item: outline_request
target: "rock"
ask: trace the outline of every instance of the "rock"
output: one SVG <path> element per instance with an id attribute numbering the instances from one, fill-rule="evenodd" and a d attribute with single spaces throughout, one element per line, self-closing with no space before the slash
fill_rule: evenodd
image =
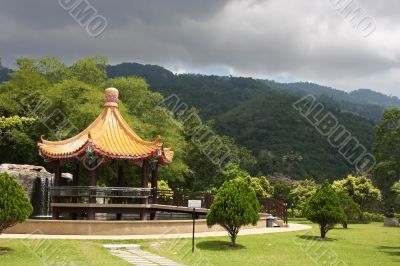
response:
<path id="1" fill-rule="evenodd" d="M 10 164 L 0 164 L 0 173 L 4 172 L 12 176 L 15 176 L 19 182 L 23 187 L 26 191 L 30 199 L 31 198 L 33 185 L 37 178 L 44 179 L 44 178 L 53 179 L 54 175 L 46 170 L 43 166 L 28 165 Z M 62 178 L 71 180 L 73 176 L 69 173 L 62 173 Z"/>
<path id="2" fill-rule="evenodd" d="M 399 226 L 399 220 L 398 218 L 386 217 L 385 216 L 384 225 L 385 226 Z"/>

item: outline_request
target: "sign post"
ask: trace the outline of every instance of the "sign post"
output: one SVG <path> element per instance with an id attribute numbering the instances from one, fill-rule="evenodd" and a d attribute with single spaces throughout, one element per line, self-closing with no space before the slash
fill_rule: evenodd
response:
<path id="1" fill-rule="evenodd" d="M 192 219 L 193 219 L 193 223 L 192 236 L 192 253 L 194 253 L 194 243 L 195 227 L 195 208 L 193 208 Z"/>
<path id="2" fill-rule="evenodd" d="M 194 253 L 194 246 L 195 228 L 195 222 L 196 214 L 195 209 L 197 208 L 201 208 L 201 200 L 189 200 L 188 203 L 188 208 L 193 208 L 192 217 L 193 221 L 192 234 L 192 253 Z"/>

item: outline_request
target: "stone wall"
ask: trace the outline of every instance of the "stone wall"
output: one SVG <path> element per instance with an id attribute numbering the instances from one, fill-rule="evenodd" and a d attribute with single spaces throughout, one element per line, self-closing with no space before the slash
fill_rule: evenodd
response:
<path id="1" fill-rule="evenodd" d="M 144 221 L 99 221 L 77 220 L 29 220 L 24 223 L 18 224 L 10 228 L 6 229 L 4 233 L 15 234 L 37 234 L 60 235 L 132 235 L 155 234 L 163 234 L 190 233 L 192 232 L 192 220 L 166 220 Z M 196 223 L 195 231 L 198 233 L 203 232 L 224 231 L 224 229 L 217 225 L 209 229 L 205 219 L 198 219 Z M 261 217 L 257 225 L 244 226 L 243 229 L 260 228 L 266 228 L 266 217 Z"/>

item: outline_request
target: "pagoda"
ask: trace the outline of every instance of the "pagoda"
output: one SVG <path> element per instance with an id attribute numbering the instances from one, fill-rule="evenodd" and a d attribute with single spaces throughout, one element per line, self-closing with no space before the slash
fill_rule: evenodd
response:
<path id="1" fill-rule="evenodd" d="M 145 141 L 130 128 L 120 113 L 118 107 L 118 89 L 108 87 L 105 91 L 105 101 L 103 111 L 88 127 L 78 134 L 70 138 L 59 141 L 52 141 L 46 140 L 42 137 L 38 146 L 40 155 L 54 164 L 55 170 L 54 184 L 51 190 L 53 198 L 52 202 L 53 218 L 58 219 L 61 213 L 70 213 L 75 220 L 78 213 L 85 215 L 91 220 L 95 219 L 95 212 L 117 213 L 117 219 L 121 219 L 123 213 L 128 210 L 119 204 L 130 200 L 139 199 L 143 206 L 147 205 L 149 196 L 157 197 L 157 180 L 158 166 L 171 163 L 174 155 L 170 148 L 164 147 L 161 137 L 157 136 L 154 141 Z M 116 187 L 98 187 L 96 169 L 105 161 L 126 161 L 130 164 L 118 163 Z M 124 176 L 124 165 L 133 165 L 141 168 L 141 188 L 122 187 Z M 61 186 L 61 167 L 67 160 L 74 160 L 76 164 L 72 186 Z M 89 187 L 78 186 L 79 168 L 83 164 L 90 172 Z M 137 210 L 142 220 L 147 219 L 147 208 L 141 208 Z M 88 200 L 82 204 L 82 195 L 86 195 Z M 109 204 L 99 204 L 99 198 L 104 200 Z M 149 175 L 151 173 L 151 188 L 148 187 Z M 151 219 L 155 219 L 155 213 L 150 213 Z"/>

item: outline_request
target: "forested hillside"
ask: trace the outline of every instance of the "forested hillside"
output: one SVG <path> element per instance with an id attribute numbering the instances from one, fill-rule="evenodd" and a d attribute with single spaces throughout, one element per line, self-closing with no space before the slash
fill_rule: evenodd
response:
<path id="1" fill-rule="evenodd" d="M 202 118 L 214 120 L 216 129 L 219 133 L 230 136 L 240 144 L 250 149 L 258 160 L 258 170 L 264 174 L 270 174 L 276 172 L 282 172 L 295 178 L 302 178 L 311 177 L 319 179 L 343 176 L 354 170 L 329 144 L 326 139 L 322 138 L 311 125 L 304 120 L 292 106 L 294 102 L 304 95 L 312 92 L 338 119 L 362 143 L 370 150 L 374 139 L 374 123 L 379 121 L 385 107 L 362 101 L 361 97 L 357 101 L 349 101 L 348 93 L 315 84 L 303 83 L 283 84 L 270 81 L 258 80 L 250 78 L 210 76 L 189 74 L 175 75 L 167 70 L 154 65 L 124 64 L 108 67 L 108 75 L 113 77 L 135 75 L 143 76 L 149 83 L 152 90 L 157 91 L 166 97 L 174 93 L 184 102 L 199 109 Z M 288 162 L 281 159 L 291 153 L 297 154 L 303 159 L 299 161 Z M 397 98 L 393 98 L 395 104 Z"/>
<path id="2" fill-rule="evenodd" d="M 294 96 L 275 91 L 271 91 L 249 101 L 245 102 L 222 115 L 216 117 L 216 127 L 220 133 L 233 136 L 238 143 L 251 149 L 258 158 L 262 172 L 269 172 L 273 169 L 277 171 L 281 168 L 284 173 L 293 177 L 309 176 L 315 178 L 319 181 L 336 176 L 343 176 L 354 170 L 328 142 L 326 137 L 322 136 L 291 105 L 299 99 Z M 374 139 L 374 128 L 373 124 L 360 117 L 346 113 L 341 113 L 334 109 L 327 107 L 335 116 L 358 140 L 370 150 Z M 282 161 L 282 157 L 293 152 L 302 157 L 302 161 Z"/>
<path id="3" fill-rule="evenodd" d="M 376 124 L 381 120 L 384 109 L 392 107 L 400 107 L 400 99 L 396 97 L 387 95 L 367 89 L 361 89 L 350 92 L 350 93 L 313 83 L 305 82 L 281 83 L 270 80 L 257 80 L 250 78 L 238 78 L 187 74 L 175 75 L 167 69 L 154 65 L 143 65 L 135 63 L 125 63 L 108 67 L 107 72 L 110 77 L 128 76 L 134 75 L 144 77 L 148 82 L 153 90 L 158 91 L 164 95 L 178 91 L 182 96 L 187 96 L 186 100 L 192 104 L 202 109 L 201 116 L 206 117 L 212 113 L 220 114 L 220 110 L 213 110 L 221 106 L 208 106 L 212 103 L 204 100 L 203 92 L 210 93 L 218 98 L 211 100 L 213 104 L 220 103 L 219 98 L 228 97 L 232 97 L 240 100 L 240 96 L 231 96 L 226 94 L 239 94 L 243 93 L 243 98 L 248 99 L 254 97 L 259 93 L 268 89 L 279 90 L 283 90 L 291 94 L 301 97 L 307 94 L 312 94 L 339 111 L 351 113 L 365 118 Z M 227 105 L 236 103 L 236 101 L 231 102 L 232 98 L 228 98 L 222 104 Z M 213 85 L 216 88 L 226 88 L 228 93 L 224 90 L 213 91 Z"/>
<path id="4" fill-rule="evenodd" d="M 307 82 L 285 83 L 279 83 L 269 80 L 262 80 L 268 87 L 279 90 L 284 90 L 292 94 L 299 95 L 312 94 L 320 98 L 324 99 L 325 102 L 330 102 L 332 106 L 337 106 L 341 111 L 348 112 L 361 116 L 376 123 L 377 123 L 381 120 L 384 110 L 391 107 L 400 107 L 400 100 L 396 97 L 389 96 L 367 89 L 360 89 L 349 93 L 324 86 Z"/>

